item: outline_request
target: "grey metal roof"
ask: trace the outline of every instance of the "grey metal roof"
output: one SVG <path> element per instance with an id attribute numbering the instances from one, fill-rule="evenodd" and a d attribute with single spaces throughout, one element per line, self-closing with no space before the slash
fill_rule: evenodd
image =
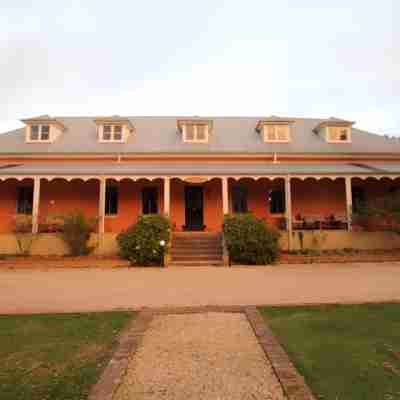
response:
<path id="1" fill-rule="evenodd" d="M 366 164 L 307 164 L 259 163 L 255 164 L 247 163 L 212 163 L 208 162 L 196 163 L 116 163 L 74 164 L 29 164 L 14 166 L 5 166 L 0 168 L 0 176 L 31 176 L 35 175 L 68 176 L 89 176 L 93 175 L 118 176 L 211 176 L 248 176 L 281 175 L 293 174 L 298 175 L 316 174 L 314 175 L 350 174 L 371 175 L 400 174 L 400 164 L 394 165 L 381 165 L 377 168 Z"/>
<path id="2" fill-rule="evenodd" d="M 208 144 L 184 143 L 177 128 L 177 120 L 186 117 L 122 117 L 129 119 L 135 128 L 135 132 L 130 137 L 127 143 L 120 144 L 112 143 L 99 143 L 97 138 L 95 117 L 53 117 L 66 126 L 64 133 L 52 144 L 25 143 L 25 132 L 23 128 L 8 132 L 0 135 L 0 154 L 76 154 L 80 153 L 105 154 L 157 154 L 161 153 L 170 154 L 236 154 L 240 153 L 257 154 L 270 154 L 275 152 L 289 154 L 345 154 L 400 153 L 400 141 L 353 128 L 352 133 L 352 142 L 335 144 L 326 142 L 323 137 L 314 133 L 313 129 L 325 120 L 321 119 L 290 118 L 294 121 L 291 125 L 291 142 L 278 144 L 264 143 L 263 139 L 255 130 L 258 121 L 266 117 L 206 117 L 213 121 L 213 128 Z"/>

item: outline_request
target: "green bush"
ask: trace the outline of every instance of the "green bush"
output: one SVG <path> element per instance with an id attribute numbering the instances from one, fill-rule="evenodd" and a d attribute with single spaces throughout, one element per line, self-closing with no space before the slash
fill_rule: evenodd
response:
<path id="1" fill-rule="evenodd" d="M 96 223 L 96 219 L 88 220 L 82 212 L 78 212 L 62 216 L 60 218 L 63 224 L 62 229 L 62 236 L 69 248 L 72 256 L 79 256 L 86 255 L 90 253 L 92 249 L 88 247 L 88 243 L 90 238 L 91 233 L 94 232 L 94 228 Z"/>
<path id="2" fill-rule="evenodd" d="M 117 237 L 121 256 L 129 260 L 131 264 L 144 266 L 149 265 L 161 265 L 163 252 L 167 250 L 170 239 L 170 234 L 171 230 L 169 221 L 166 217 L 156 214 L 150 214 L 139 217 L 138 222 L 119 234 Z M 159 244 L 162 240 L 166 243 L 163 247 Z"/>
<path id="3" fill-rule="evenodd" d="M 231 261 L 244 264 L 257 265 L 270 264 L 276 261 L 279 255 L 279 245 L 278 243 L 280 235 L 277 229 L 268 226 L 264 220 L 256 218 L 253 214 L 236 214 L 225 216 L 223 230 L 226 243 L 229 253 Z"/>

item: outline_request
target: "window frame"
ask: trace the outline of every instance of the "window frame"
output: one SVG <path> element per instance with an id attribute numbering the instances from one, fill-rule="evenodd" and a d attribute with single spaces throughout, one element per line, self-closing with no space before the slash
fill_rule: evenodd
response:
<path id="1" fill-rule="evenodd" d="M 264 124 L 263 126 L 263 130 L 264 142 L 269 143 L 289 143 L 291 139 L 290 125 L 286 124 Z M 279 139 L 278 136 L 278 128 L 285 128 L 286 132 L 286 139 Z M 270 129 L 273 128 L 274 130 L 274 134 L 275 138 L 271 140 L 268 136 L 268 129 Z"/>
<path id="2" fill-rule="evenodd" d="M 123 143 L 124 141 L 124 126 L 121 124 L 114 124 L 109 123 L 101 125 L 100 136 L 100 142 L 107 143 Z M 105 133 L 105 126 L 110 127 L 110 139 L 105 139 L 104 135 Z M 121 135 L 121 139 L 116 139 L 116 128 L 119 127 L 121 131 L 117 133 Z"/>
<path id="3" fill-rule="evenodd" d="M 19 215 L 28 215 L 28 216 L 33 214 L 33 186 L 17 186 L 16 199 L 16 214 Z M 29 189 L 30 199 L 27 199 L 27 193 Z M 26 203 L 30 203 L 28 207 L 26 207 Z M 22 200 L 22 205 L 21 203 Z"/>
<path id="4" fill-rule="evenodd" d="M 35 143 L 48 143 L 52 141 L 51 134 L 51 125 L 49 124 L 33 124 L 29 126 L 29 129 L 28 142 Z M 32 136 L 32 132 L 34 127 L 38 127 L 38 138 L 33 140 Z M 43 129 L 44 127 L 48 127 L 48 132 L 44 133 Z M 44 134 L 45 134 L 49 135 L 47 139 L 43 139 Z"/>
<path id="5" fill-rule="evenodd" d="M 119 186 L 115 184 L 106 184 L 105 202 L 104 213 L 105 217 L 114 217 L 118 216 L 119 212 Z M 116 200 L 115 201 L 116 203 L 114 207 L 113 207 L 111 203 L 114 195 Z M 113 211 L 115 207 L 115 212 L 113 212 Z"/>
<path id="6" fill-rule="evenodd" d="M 232 213 L 237 214 L 245 214 L 249 212 L 249 197 L 248 199 L 249 192 L 247 187 L 243 185 L 233 185 L 231 191 L 231 207 Z M 244 195 L 245 205 L 246 205 L 245 210 L 236 211 L 235 209 L 236 201 L 235 196 L 237 191 L 241 191 Z"/>
<path id="7" fill-rule="evenodd" d="M 160 210 L 160 202 L 159 193 L 160 195 L 159 187 L 155 186 L 143 186 L 141 190 L 141 213 L 142 215 L 159 214 Z M 152 212 L 145 213 L 144 211 L 145 202 L 144 204 L 145 199 L 144 192 L 146 191 L 154 191 L 155 195 L 156 208 L 156 212 L 154 213 L 150 213 Z"/>
<path id="8" fill-rule="evenodd" d="M 200 124 L 202 123 L 197 124 L 193 123 L 194 124 L 184 124 L 183 127 L 183 141 L 186 143 L 208 143 L 209 139 L 209 128 L 208 124 Z M 188 139 L 187 136 L 187 126 L 189 126 L 193 127 L 193 139 Z M 198 139 L 198 127 L 201 127 L 200 126 L 204 128 L 204 139 Z"/>
<path id="9" fill-rule="evenodd" d="M 351 143 L 351 127 L 347 126 L 343 126 L 331 125 L 326 127 L 326 138 L 328 143 Z M 346 132 L 347 139 L 345 140 L 340 140 L 342 139 L 336 140 L 337 139 L 332 139 L 332 129 L 339 129 L 343 130 L 345 129 L 347 133 Z"/>
<path id="10" fill-rule="evenodd" d="M 277 216 L 281 216 L 285 214 L 286 212 L 286 203 L 285 192 L 283 189 L 277 188 L 273 188 L 268 191 L 268 206 L 269 204 L 268 210 L 270 215 Z M 273 197 L 272 199 L 273 193 L 280 193 L 281 197 L 281 199 L 282 211 L 272 211 Z"/>

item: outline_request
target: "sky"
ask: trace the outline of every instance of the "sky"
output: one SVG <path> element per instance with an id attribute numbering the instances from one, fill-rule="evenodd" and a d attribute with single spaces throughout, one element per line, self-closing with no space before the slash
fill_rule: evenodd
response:
<path id="1" fill-rule="evenodd" d="M 53 116 L 86 115 L 145 115 L 264 116 L 337 117 L 356 121 L 356 126 L 377 133 L 400 136 L 400 0 L 394 0 L 246 0 L 125 0 L 104 1 L 0 0 L 0 133 L 21 126 L 20 119 L 47 114 Z"/>

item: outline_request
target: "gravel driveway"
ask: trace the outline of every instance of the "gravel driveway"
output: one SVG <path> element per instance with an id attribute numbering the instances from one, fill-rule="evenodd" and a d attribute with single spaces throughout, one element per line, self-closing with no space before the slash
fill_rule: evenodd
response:
<path id="1" fill-rule="evenodd" d="M 254 400 L 258 399 L 279 400 L 285 399 L 281 387 L 256 338 L 244 314 L 213 313 L 194 314 L 156 316 L 145 334 L 142 344 L 130 361 L 127 372 L 113 400 L 144 400 L 157 399 L 192 400 L 196 399 L 219 400 Z"/>

